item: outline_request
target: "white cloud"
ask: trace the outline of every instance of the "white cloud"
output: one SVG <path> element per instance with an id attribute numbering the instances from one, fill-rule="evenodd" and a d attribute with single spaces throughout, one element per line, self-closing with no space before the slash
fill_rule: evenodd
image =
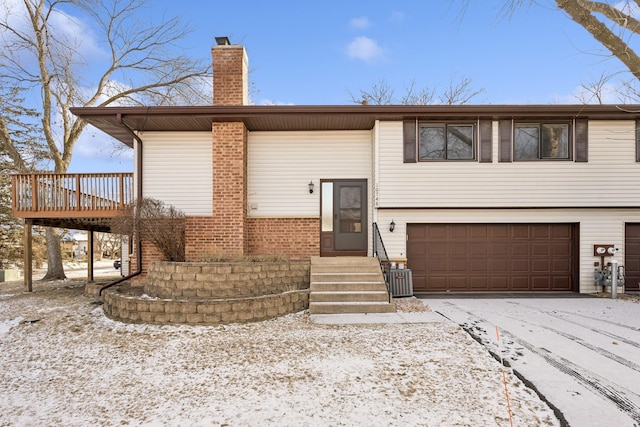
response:
<path id="1" fill-rule="evenodd" d="M 354 39 L 347 45 L 346 52 L 349 58 L 362 60 L 368 63 L 384 60 L 385 54 L 384 50 L 376 41 L 365 36 L 359 36 Z"/>
<path id="2" fill-rule="evenodd" d="M 62 40 L 66 47 L 83 56 L 106 55 L 105 51 L 101 49 L 93 31 L 90 23 L 84 22 L 82 18 L 62 11 L 56 6 L 48 18 L 48 27 L 49 33 L 55 35 L 55 39 Z M 33 31 L 28 14 L 23 2 L 19 0 L 3 0 L 0 10 L 0 21 L 5 22 L 27 39 L 33 39 Z M 0 35 L 6 38 L 7 43 L 15 39 L 16 36 L 5 30 L 0 30 Z"/>
<path id="3" fill-rule="evenodd" d="M 269 99 L 264 99 L 260 101 L 259 105 L 272 106 L 280 106 L 295 105 L 294 103 L 281 101 L 276 101 Z"/>
<path id="4" fill-rule="evenodd" d="M 363 16 L 364 17 L 359 17 L 351 19 L 349 23 L 350 28 L 360 30 L 368 28 L 371 26 L 371 23 L 367 17 Z"/>

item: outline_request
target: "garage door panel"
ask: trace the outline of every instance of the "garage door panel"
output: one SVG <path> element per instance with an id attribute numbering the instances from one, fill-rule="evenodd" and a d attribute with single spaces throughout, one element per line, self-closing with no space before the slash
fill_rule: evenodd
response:
<path id="1" fill-rule="evenodd" d="M 625 226 L 625 258 L 624 262 L 625 270 L 625 290 L 632 290 L 636 291 L 640 290 L 639 280 L 640 281 L 640 223 L 627 223 Z"/>
<path id="2" fill-rule="evenodd" d="M 509 256 L 510 254 L 510 245 L 506 242 L 501 243 L 499 242 L 491 242 L 491 254 L 494 256 Z"/>
<path id="3" fill-rule="evenodd" d="M 492 239 L 508 239 L 509 237 L 509 228 L 505 225 L 501 225 L 497 224 L 497 225 L 492 226 L 490 230 L 490 234 Z"/>
<path id="4" fill-rule="evenodd" d="M 466 242 L 464 243 L 451 243 L 449 246 L 449 255 L 453 257 L 461 256 L 465 256 L 466 258 L 468 246 L 467 248 L 467 244 Z"/>
<path id="5" fill-rule="evenodd" d="M 512 259 L 511 262 L 511 271 L 513 272 L 520 273 L 525 272 L 525 273 L 530 271 L 530 267 L 529 260 L 527 259 Z"/>
<path id="6" fill-rule="evenodd" d="M 408 266 L 413 270 L 414 292 L 475 291 L 529 291 L 572 290 L 576 266 L 574 250 L 577 244 L 577 225 L 573 224 L 408 224 L 407 231 L 409 238 L 407 245 Z M 640 227 L 638 227 L 637 247 L 640 254 Z M 638 256 L 638 268 L 640 272 L 640 256 Z"/>
<path id="7" fill-rule="evenodd" d="M 547 257 L 551 255 L 551 248 L 549 244 L 541 243 L 532 243 L 531 246 L 531 252 L 532 256 L 542 256 Z"/>
<path id="8" fill-rule="evenodd" d="M 466 260 L 467 259 L 452 259 L 448 261 L 448 271 L 453 272 L 464 272 L 468 271 L 468 266 Z"/>
<path id="9" fill-rule="evenodd" d="M 486 291 L 490 290 L 490 285 L 487 276 L 483 275 L 484 276 L 469 276 L 469 288 L 473 291 Z"/>
<path id="10" fill-rule="evenodd" d="M 425 234 L 426 234 L 426 237 L 430 240 L 435 240 L 439 239 L 442 240 L 447 238 L 447 226 L 443 224 L 444 225 L 434 225 L 433 227 L 429 227 Z"/>
<path id="11" fill-rule="evenodd" d="M 530 238 L 529 227 L 526 225 L 515 225 L 511 227 L 511 235 L 512 239 L 529 240 Z"/>
<path id="12" fill-rule="evenodd" d="M 484 226 L 478 226 L 474 227 L 470 227 L 470 237 L 475 240 L 486 240 L 489 235 L 488 227 Z"/>
<path id="13" fill-rule="evenodd" d="M 531 271 L 535 273 L 547 273 L 551 272 L 551 260 L 549 259 L 532 259 L 531 262 Z"/>
<path id="14" fill-rule="evenodd" d="M 486 259 L 470 259 L 469 262 L 469 271 L 472 273 L 485 273 L 490 271 L 488 263 Z"/>
<path id="15" fill-rule="evenodd" d="M 456 227 L 452 227 L 449 231 L 448 236 L 450 240 L 459 240 L 466 241 L 468 238 L 467 231 L 467 227 L 465 226 L 454 226 Z"/>
<path id="16" fill-rule="evenodd" d="M 529 276 L 521 276 L 515 275 L 511 277 L 511 286 L 509 290 L 514 291 L 527 291 L 531 289 L 530 278 Z"/>
<path id="17" fill-rule="evenodd" d="M 489 248 L 487 243 L 482 242 L 478 243 L 479 242 L 474 242 L 469 245 L 470 256 L 475 257 L 481 256 L 486 257 L 489 253 Z"/>
<path id="18" fill-rule="evenodd" d="M 469 289 L 468 278 L 466 275 L 462 276 L 454 276 L 449 276 L 449 290 L 459 292 L 464 291 Z"/>
<path id="19" fill-rule="evenodd" d="M 558 242 L 552 242 L 549 246 L 551 251 L 550 255 L 555 256 L 572 256 L 573 250 L 571 243 L 565 242 L 566 243 Z"/>
<path id="20" fill-rule="evenodd" d="M 571 277 L 569 276 L 554 276 L 553 279 L 552 286 L 552 290 L 558 290 L 560 291 L 565 290 L 571 286 Z"/>
<path id="21" fill-rule="evenodd" d="M 495 273 L 498 272 L 506 272 L 510 271 L 509 266 L 509 260 L 505 258 L 503 259 L 498 259 L 494 258 L 489 260 L 491 269 L 491 271 Z"/>
<path id="22" fill-rule="evenodd" d="M 551 235 L 552 231 L 549 226 L 537 226 L 539 227 L 532 228 L 531 231 L 531 238 L 534 239 L 540 239 L 547 240 L 551 238 L 552 237 Z"/>
<path id="23" fill-rule="evenodd" d="M 550 237 L 553 239 L 572 239 L 573 235 L 573 228 L 571 224 L 556 224 L 551 226 L 552 235 Z"/>
<path id="24" fill-rule="evenodd" d="M 527 243 L 514 243 L 511 245 L 511 249 L 510 251 L 511 255 L 516 256 L 530 256 L 530 245 Z"/>
<path id="25" fill-rule="evenodd" d="M 552 290 L 550 278 L 547 276 L 535 276 L 531 278 L 532 284 L 532 290 L 537 291 L 548 291 Z"/>
<path id="26" fill-rule="evenodd" d="M 561 273 L 566 272 L 571 270 L 571 264 L 572 260 L 570 258 L 560 259 L 556 258 L 551 260 L 551 267 L 550 271 L 554 273 Z"/>

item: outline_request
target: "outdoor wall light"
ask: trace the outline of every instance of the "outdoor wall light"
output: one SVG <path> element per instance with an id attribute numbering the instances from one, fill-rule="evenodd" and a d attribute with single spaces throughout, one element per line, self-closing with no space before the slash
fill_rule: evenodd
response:
<path id="1" fill-rule="evenodd" d="M 314 185 L 313 181 L 309 181 L 311 182 L 308 185 L 309 192 L 311 195 L 314 191 Z"/>
<path id="2" fill-rule="evenodd" d="M 389 231 L 392 232 L 394 231 L 396 223 L 392 220 L 389 226 Z"/>

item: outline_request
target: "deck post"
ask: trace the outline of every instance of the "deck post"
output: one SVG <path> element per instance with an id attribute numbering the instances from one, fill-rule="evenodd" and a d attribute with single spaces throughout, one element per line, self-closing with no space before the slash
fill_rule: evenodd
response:
<path id="1" fill-rule="evenodd" d="M 88 271 L 87 269 L 88 277 L 88 282 L 90 283 L 94 282 L 94 233 L 92 230 L 88 230 L 88 257 L 87 261 Z"/>
<path id="2" fill-rule="evenodd" d="M 24 265 L 23 269 L 24 281 L 24 292 L 33 292 L 32 259 L 32 224 L 31 220 L 25 220 L 24 226 L 23 237 L 23 244 L 24 250 L 23 257 Z"/>

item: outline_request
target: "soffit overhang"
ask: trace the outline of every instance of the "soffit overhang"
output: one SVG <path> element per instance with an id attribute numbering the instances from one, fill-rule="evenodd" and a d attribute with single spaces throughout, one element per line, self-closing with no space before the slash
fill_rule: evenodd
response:
<path id="1" fill-rule="evenodd" d="M 129 146 L 133 144 L 132 132 L 159 131 L 210 131 L 214 122 L 243 122 L 248 131 L 311 131 L 334 130 L 371 130 L 378 119 L 395 121 L 412 119 L 429 120 L 528 119 L 557 119 L 580 118 L 603 120 L 640 119 L 640 105 L 443 105 L 414 106 L 408 105 L 386 105 L 382 106 L 350 105 L 346 106 L 192 106 L 170 107 L 80 107 L 70 109 L 73 114 L 118 140 Z"/>

